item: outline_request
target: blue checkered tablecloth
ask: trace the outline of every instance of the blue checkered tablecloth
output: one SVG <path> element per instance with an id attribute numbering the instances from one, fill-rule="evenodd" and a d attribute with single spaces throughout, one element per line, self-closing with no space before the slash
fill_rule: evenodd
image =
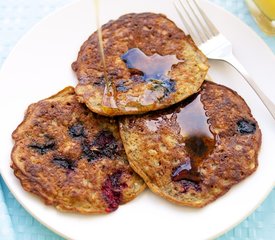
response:
<path id="1" fill-rule="evenodd" d="M 15 44 L 23 34 L 42 18 L 52 11 L 74 0 L 0 0 L 0 67 Z M 63 239 L 43 226 L 24 210 L 11 194 L 1 177 L 0 178 L 0 240 L 10 240 L 14 239 L 25 240 L 56 240 Z M 261 206 L 238 226 L 224 235 L 218 238 L 218 240 L 271 240 L 275 239 L 275 188 Z M 228 10 L 238 17 L 257 32 L 275 53 L 275 37 L 267 37 L 257 26 L 250 15 L 243 0 L 209 0 L 219 5 Z"/>

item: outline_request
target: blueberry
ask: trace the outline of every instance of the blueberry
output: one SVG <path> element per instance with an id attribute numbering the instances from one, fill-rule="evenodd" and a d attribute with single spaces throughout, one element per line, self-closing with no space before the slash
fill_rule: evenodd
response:
<path id="1" fill-rule="evenodd" d="M 244 120 L 239 120 L 237 123 L 237 131 L 242 134 L 253 134 L 256 130 L 256 124 L 250 121 L 243 119 Z"/>
<path id="2" fill-rule="evenodd" d="M 52 161 L 53 163 L 58 165 L 66 169 L 73 170 L 77 167 L 76 166 L 75 161 L 72 160 L 64 157 L 55 157 Z"/>
<path id="3" fill-rule="evenodd" d="M 202 190 L 200 185 L 197 183 L 191 181 L 185 180 L 183 180 L 180 182 L 182 187 L 182 192 L 185 193 L 191 188 L 197 192 L 200 192 Z"/>
<path id="4" fill-rule="evenodd" d="M 100 150 L 96 149 L 91 150 L 92 146 L 91 147 L 90 143 L 86 140 L 82 142 L 82 149 L 84 156 L 88 158 L 88 161 L 92 161 L 97 160 L 97 159 L 102 157 L 102 153 L 101 155 Z"/>
<path id="5" fill-rule="evenodd" d="M 28 147 L 33 149 L 37 152 L 42 155 L 46 154 L 49 151 L 54 150 L 55 146 L 55 142 L 52 138 L 46 137 L 46 139 L 45 143 L 41 144 L 36 142 L 34 142 L 28 145 Z"/>
<path id="6" fill-rule="evenodd" d="M 116 140 L 113 135 L 110 131 L 102 130 L 104 131 L 101 131 L 97 134 L 93 143 L 93 145 L 98 146 L 102 148 L 105 148 L 111 146 L 109 145 L 114 145 L 116 142 Z"/>
<path id="7" fill-rule="evenodd" d="M 110 177 L 111 183 L 113 188 L 117 189 L 120 188 L 120 179 L 122 175 L 122 171 L 120 170 L 118 170 L 118 171 L 111 175 Z"/>
<path id="8" fill-rule="evenodd" d="M 107 157 L 111 159 L 113 159 L 115 154 L 117 153 L 117 144 L 116 140 L 111 132 L 109 131 L 104 130 L 104 131 L 99 132 L 96 136 L 93 142 L 91 143 L 87 140 L 83 141 L 82 144 L 82 150 L 84 154 L 88 159 L 88 161 L 91 161 L 96 160 L 103 157 Z"/>
<path id="9" fill-rule="evenodd" d="M 69 135 L 73 138 L 85 137 L 84 129 L 85 131 L 83 124 L 81 123 L 77 123 L 73 125 L 68 128 Z"/>

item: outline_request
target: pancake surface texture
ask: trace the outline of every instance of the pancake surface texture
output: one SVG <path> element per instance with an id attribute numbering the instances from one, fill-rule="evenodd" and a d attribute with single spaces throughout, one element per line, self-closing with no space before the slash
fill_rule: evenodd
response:
<path id="1" fill-rule="evenodd" d="M 245 101 L 234 91 L 224 86 L 205 81 L 199 93 L 170 108 L 143 115 L 125 117 L 120 120 L 120 132 L 128 159 L 132 167 L 145 181 L 150 189 L 157 194 L 177 204 L 194 207 L 203 207 L 225 193 L 233 186 L 254 172 L 258 165 L 257 158 L 261 143 L 261 132 L 258 125 Z"/>
<path id="2" fill-rule="evenodd" d="M 12 153 L 12 166 L 15 175 L 19 178 L 24 189 L 43 198 L 46 204 L 53 205 L 59 210 L 83 213 L 104 213 L 116 210 L 120 204 L 126 203 L 136 197 L 145 187 L 143 180 L 130 168 L 119 134 L 117 120 L 103 117 L 93 113 L 83 104 L 79 103 L 72 87 L 67 87 L 56 95 L 29 106 L 23 121 L 12 134 L 15 144 Z"/>
<path id="3" fill-rule="evenodd" d="M 113 99 L 116 103 L 116 107 L 110 108 L 104 101 L 104 89 L 106 90 L 103 65 L 100 56 L 97 32 L 93 33 L 82 46 L 79 52 L 77 60 L 72 64 L 72 68 L 76 72 L 79 83 L 75 89 L 80 101 L 85 103 L 91 111 L 108 116 L 138 114 L 165 108 L 180 101 L 197 92 L 203 82 L 208 69 L 207 59 L 195 45 L 191 38 L 188 36 L 171 21 L 161 14 L 147 13 L 140 14 L 129 14 L 122 16 L 117 21 L 111 21 L 102 27 L 103 41 L 107 73 L 107 78 L 113 91 Z M 164 61 L 167 65 L 163 65 Z"/>

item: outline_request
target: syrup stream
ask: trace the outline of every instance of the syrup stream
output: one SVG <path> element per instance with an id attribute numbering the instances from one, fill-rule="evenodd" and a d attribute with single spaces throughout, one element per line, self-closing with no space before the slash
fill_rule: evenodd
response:
<path id="1" fill-rule="evenodd" d="M 99 10 L 99 0 L 94 0 L 97 29 L 98 39 L 99 45 L 99 49 L 100 55 L 104 70 L 104 73 L 105 85 L 102 103 L 103 107 L 112 108 L 117 108 L 115 97 L 115 90 L 114 90 L 112 82 L 108 77 L 106 64 L 104 50 L 103 42 L 102 31 L 100 23 Z"/>

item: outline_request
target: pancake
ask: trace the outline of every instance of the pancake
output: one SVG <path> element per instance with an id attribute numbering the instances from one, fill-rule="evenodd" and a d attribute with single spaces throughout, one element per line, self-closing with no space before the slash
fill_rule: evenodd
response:
<path id="1" fill-rule="evenodd" d="M 73 87 L 67 87 L 56 95 L 29 106 L 23 121 L 12 134 L 15 144 L 11 155 L 12 161 L 11 166 L 14 170 L 14 174 L 19 178 L 24 189 L 35 194 L 44 199 L 46 204 L 55 206 L 58 210 L 85 213 L 107 213 L 116 210 L 118 206 L 135 198 L 145 187 L 143 180 L 130 168 L 121 140 L 117 120 L 100 116 L 91 112 L 84 104 L 78 103 Z"/>
<path id="2" fill-rule="evenodd" d="M 120 121 L 120 134 L 131 166 L 144 180 L 153 192 L 170 201 L 181 205 L 193 207 L 203 207 L 227 192 L 233 186 L 250 175 L 257 169 L 258 163 L 257 158 L 261 143 L 261 132 L 258 125 L 245 101 L 234 91 L 224 86 L 205 81 L 200 91 L 184 101 L 170 108 L 142 115 L 122 117 Z"/>
<path id="3" fill-rule="evenodd" d="M 147 13 L 129 14 L 121 16 L 118 20 L 109 22 L 102 27 L 103 41 L 106 64 L 107 81 L 104 77 L 104 68 L 101 60 L 97 32 L 93 33 L 84 43 L 81 47 L 76 61 L 72 64 L 72 68 L 76 73 L 78 80 L 76 91 L 80 101 L 86 104 L 90 110 L 99 114 L 108 116 L 138 114 L 165 108 L 180 101 L 197 92 L 203 82 L 208 69 L 207 59 L 195 45 L 190 36 L 186 36 L 184 32 L 165 16 L 161 14 Z"/>

